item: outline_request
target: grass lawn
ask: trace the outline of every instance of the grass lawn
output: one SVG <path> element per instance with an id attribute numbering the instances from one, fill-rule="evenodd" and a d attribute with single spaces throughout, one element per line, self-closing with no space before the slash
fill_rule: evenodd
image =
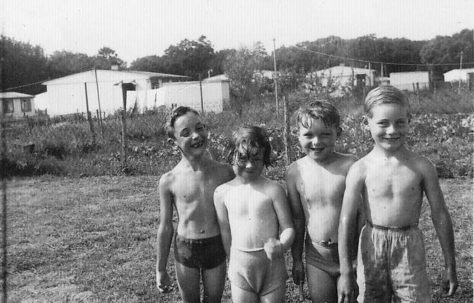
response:
<path id="1" fill-rule="evenodd" d="M 159 208 L 157 189 L 158 176 L 108 177 L 70 178 L 44 177 L 12 180 L 8 182 L 8 282 L 9 302 L 171 302 L 180 301 L 178 290 L 162 296 L 155 288 L 155 247 Z M 473 266 L 472 225 L 473 202 L 472 181 L 468 179 L 441 180 L 447 204 L 453 220 L 456 244 L 456 256 L 460 286 L 454 298 L 443 298 L 439 291 L 443 273 L 443 257 L 429 214 L 429 207 L 424 202 L 420 226 L 424 230 L 429 274 L 433 284 L 434 302 L 472 302 L 473 296 L 472 270 Z M 287 302 L 297 302 L 297 293 L 292 282 L 287 280 Z M 223 302 L 230 302 L 230 288 L 227 283 Z M 169 271 L 174 279 L 172 252 L 169 259 Z M 287 263 L 289 270 L 291 265 L 289 258 Z"/>

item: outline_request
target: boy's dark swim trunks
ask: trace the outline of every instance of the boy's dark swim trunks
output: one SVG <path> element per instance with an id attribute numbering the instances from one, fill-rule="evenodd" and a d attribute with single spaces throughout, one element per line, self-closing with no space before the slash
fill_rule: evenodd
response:
<path id="1" fill-rule="evenodd" d="M 174 242 L 174 252 L 175 260 L 185 266 L 193 268 L 210 269 L 214 268 L 223 263 L 226 258 L 226 254 L 222 242 L 221 236 L 219 235 L 210 238 L 198 239 L 188 239 L 181 236 L 177 235 Z"/>

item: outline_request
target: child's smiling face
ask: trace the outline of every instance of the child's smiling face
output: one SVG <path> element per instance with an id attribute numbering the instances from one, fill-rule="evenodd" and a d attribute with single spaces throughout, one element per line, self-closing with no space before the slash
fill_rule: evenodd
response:
<path id="1" fill-rule="evenodd" d="M 398 104 L 388 103 L 384 103 L 382 104 L 378 104 L 372 107 L 370 111 L 370 115 L 368 117 L 368 124 L 372 137 L 374 140 L 376 145 L 386 151 L 394 152 L 404 145 L 409 128 L 409 124 L 408 109 L 404 106 Z"/>
<path id="2" fill-rule="evenodd" d="M 299 128 L 299 137 L 298 135 L 299 142 L 304 152 L 312 159 L 318 162 L 323 162 L 328 159 L 333 155 L 335 145 L 338 135 L 338 131 L 336 127 L 326 125 L 323 120 L 311 118 L 310 126 L 306 127 L 300 123 Z"/>
<path id="3" fill-rule="evenodd" d="M 174 124 L 174 135 L 175 139 L 174 142 L 180 149 L 184 155 L 197 156 L 203 155 L 206 149 L 207 145 L 207 138 L 208 134 L 205 126 L 200 119 L 199 116 L 192 112 L 189 112 L 177 118 Z"/>

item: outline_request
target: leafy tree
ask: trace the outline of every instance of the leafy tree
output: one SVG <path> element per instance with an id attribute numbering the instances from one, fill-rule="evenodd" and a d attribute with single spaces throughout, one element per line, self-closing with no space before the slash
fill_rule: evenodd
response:
<path id="1" fill-rule="evenodd" d="M 421 62 L 428 64 L 442 64 L 453 63 L 455 65 L 435 66 L 431 66 L 431 70 L 436 74 L 439 74 L 455 68 L 460 68 L 456 64 L 460 63 L 461 50 L 463 53 L 463 58 L 464 62 L 474 61 L 473 50 L 473 31 L 465 29 L 459 33 L 452 36 L 438 36 L 424 44 L 420 51 Z"/>
<path id="2" fill-rule="evenodd" d="M 227 59 L 224 64 L 224 70 L 230 80 L 231 95 L 233 96 L 234 102 L 234 106 L 240 114 L 242 103 L 250 100 L 255 93 L 259 92 L 261 84 L 264 89 L 267 87 L 265 79 L 257 76 L 261 70 L 267 66 L 265 64 L 268 57 L 262 43 L 258 42 L 251 49 L 243 47 L 232 53 Z"/>
<path id="3" fill-rule="evenodd" d="M 157 72 L 166 73 L 168 72 L 167 68 L 168 68 L 166 61 L 163 57 L 152 55 L 153 56 L 148 56 L 136 59 L 136 60 L 132 62 L 129 69 L 132 70 L 136 70 L 153 72 Z"/>
<path id="4" fill-rule="evenodd" d="M 34 85 L 28 85 L 30 84 L 48 79 L 47 70 L 47 59 L 42 48 L 37 45 L 32 45 L 28 43 L 21 42 L 3 35 L 1 35 L 0 56 L 0 89 L 3 90 L 14 87 L 23 86 L 10 91 L 14 91 L 32 94 L 36 94 L 45 90 L 40 84 Z"/>
<path id="5" fill-rule="evenodd" d="M 210 69 L 212 70 L 212 74 L 215 75 L 223 74 L 225 69 L 224 67 L 225 63 L 228 59 L 229 58 L 235 54 L 236 50 L 234 49 L 224 49 L 217 52 L 215 52 L 214 56 L 210 63 Z"/>
<path id="6" fill-rule="evenodd" d="M 234 100 L 233 107 L 241 114 L 243 101 L 244 102 L 250 101 L 252 94 L 252 82 L 255 71 L 256 59 L 253 55 L 252 50 L 242 47 L 228 58 L 224 65 L 224 69 L 230 80 L 231 96 L 232 94 Z"/>
<path id="7" fill-rule="evenodd" d="M 82 53 L 74 53 L 67 51 L 63 50 L 54 52 L 48 59 L 48 75 L 53 78 L 62 77 L 67 75 L 85 71 L 90 70 L 94 67 L 94 58 Z"/>
<path id="8" fill-rule="evenodd" d="M 122 68 L 126 68 L 126 62 L 119 58 L 117 53 L 112 49 L 108 47 L 101 47 L 103 48 L 99 49 L 98 53 L 95 57 L 95 67 L 99 69 L 111 69 L 112 64 L 113 65 L 117 65 Z"/>
<path id="9" fill-rule="evenodd" d="M 175 46 L 173 44 L 166 49 L 163 58 L 167 63 L 167 67 L 166 70 L 171 73 L 189 76 L 193 79 L 198 80 L 200 73 L 203 78 L 211 66 L 212 59 L 214 58 L 214 50 L 210 41 L 204 36 L 200 36 L 197 41 L 185 39 Z"/>

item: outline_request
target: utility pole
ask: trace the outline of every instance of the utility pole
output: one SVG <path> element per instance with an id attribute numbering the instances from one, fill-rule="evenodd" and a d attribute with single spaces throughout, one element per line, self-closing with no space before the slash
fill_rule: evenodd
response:
<path id="1" fill-rule="evenodd" d="M 2 201 L 2 225 L 1 223 L 2 231 L 2 271 L 1 271 L 3 294 L 2 298 L 2 302 L 7 302 L 8 297 L 7 292 L 8 288 L 7 278 L 8 280 L 8 268 L 7 255 L 8 257 L 7 248 L 7 217 L 7 178 L 6 174 L 7 170 L 6 166 L 7 160 L 6 126 L 5 122 L 2 118 L 0 121 L 1 133 L 0 135 L 1 139 L 1 152 L 0 150 L 1 157 L 0 166 Z"/>
<path id="2" fill-rule="evenodd" d="M 95 146 L 96 142 L 96 138 L 95 134 L 92 120 L 91 116 L 91 112 L 89 110 L 88 96 L 87 87 L 87 83 L 85 82 L 84 81 L 85 99 L 86 103 L 87 117 L 89 124 L 90 129 L 94 146 Z"/>
<path id="3" fill-rule="evenodd" d="M 204 112 L 203 99 L 202 86 L 201 73 L 199 73 L 199 81 L 200 93 L 201 109 L 201 114 L 204 114 Z"/>
<path id="4" fill-rule="evenodd" d="M 370 61 L 368 62 L 369 66 L 368 64 L 369 73 L 370 77 L 369 75 L 369 86 L 372 86 L 372 76 L 371 67 L 371 63 Z M 365 99 L 365 96 L 364 97 Z"/>
<path id="5" fill-rule="evenodd" d="M 98 103 L 99 117 L 99 121 L 101 128 L 101 132 L 103 138 L 103 130 L 102 115 L 100 99 L 99 88 L 98 82 L 97 71 L 96 67 L 94 67 L 95 78 L 97 94 Z"/>
<path id="6" fill-rule="evenodd" d="M 273 54 L 274 64 L 274 83 L 275 97 L 276 113 L 278 119 L 278 91 L 277 76 L 276 57 L 276 51 L 275 42 L 275 38 L 273 38 L 273 42 L 274 50 Z"/>
<path id="7" fill-rule="evenodd" d="M 122 93 L 123 108 L 122 113 L 122 124 L 121 149 L 121 166 L 122 172 L 126 172 L 127 168 L 127 152 L 126 154 L 127 147 L 126 126 L 126 119 L 127 97 L 127 92 L 123 82 L 121 80 L 120 85 L 120 86 Z"/>
<path id="8" fill-rule="evenodd" d="M 458 94 L 460 94 L 461 90 L 462 74 L 462 63 L 463 55 L 463 51 L 461 51 L 460 54 L 460 66 L 459 75 L 459 79 Z"/>

